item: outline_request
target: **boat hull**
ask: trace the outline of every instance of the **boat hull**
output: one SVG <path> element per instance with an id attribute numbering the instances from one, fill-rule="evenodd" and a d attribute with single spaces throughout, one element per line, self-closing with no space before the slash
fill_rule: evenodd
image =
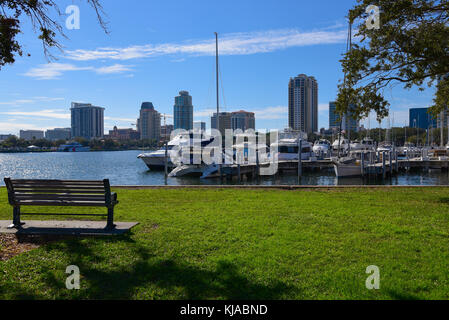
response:
<path id="1" fill-rule="evenodd" d="M 156 157 L 140 156 L 139 158 L 141 159 L 150 170 L 158 171 L 166 169 L 165 168 L 165 157 Z M 174 164 L 172 163 L 170 159 L 168 159 L 167 166 L 170 169 L 174 168 Z"/>
<path id="2" fill-rule="evenodd" d="M 353 177 L 361 176 L 361 166 L 357 164 L 352 163 L 350 164 L 334 164 L 334 169 L 335 173 L 338 178 Z"/>
<path id="3" fill-rule="evenodd" d="M 169 173 L 169 177 L 181 177 L 188 176 L 195 177 L 199 177 L 203 176 L 204 166 L 198 165 L 182 165 L 175 168 Z"/>

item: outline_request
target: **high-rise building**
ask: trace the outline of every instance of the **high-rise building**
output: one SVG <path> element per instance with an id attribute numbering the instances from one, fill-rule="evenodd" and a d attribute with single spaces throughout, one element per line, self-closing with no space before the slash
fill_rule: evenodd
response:
<path id="1" fill-rule="evenodd" d="M 416 128 L 426 129 L 431 128 L 437 128 L 437 119 L 432 117 L 432 115 L 429 111 L 429 108 L 411 108 L 409 111 L 409 127 Z"/>
<path id="2" fill-rule="evenodd" d="M 193 129 L 193 112 L 192 97 L 190 96 L 188 91 L 180 91 L 179 96 L 175 97 L 174 112 L 174 130 L 178 129 L 191 130 Z"/>
<path id="3" fill-rule="evenodd" d="M 204 122 L 198 121 L 193 123 L 193 127 L 194 131 L 201 132 L 207 131 L 206 130 L 206 123 Z"/>
<path id="4" fill-rule="evenodd" d="M 137 122 L 138 122 L 138 129 L 140 133 L 140 137 L 142 140 L 145 139 L 155 140 L 159 141 L 161 136 L 161 117 L 160 113 L 156 111 L 152 103 L 150 102 L 145 102 L 141 104 L 140 117 Z"/>
<path id="5" fill-rule="evenodd" d="M 342 120 L 342 131 L 346 131 L 357 132 L 359 131 L 360 124 L 359 126 L 359 121 L 352 116 L 352 112 L 351 111 L 344 115 L 343 116 L 341 120 Z M 340 117 L 336 112 L 336 102 L 329 102 L 329 129 L 339 130 L 340 126 Z M 350 110 L 354 108 L 356 106 L 352 105 L 351 104 L 350 109 Z"/>
<path id="6" fill-rule="evenodd" d="M 255 114 L 251 112 L 247 112 L 242 110 L 236 112 L 232 112 L 231 123 L 232 128 L 233 130 L 240 129 L 244 132 L 249 129 L 254 129 L 255 131 Z"/>
<path id="7" fill-rule="evenodd" d="M 161 139 L 165 141 L 166 141 L 170 140 L 171 134 L 174 129 L 174 125 L 170 124 L 166 125 L 162 125 L 161 128 Z"/>
<path id="8" fill-rule="evenodd" d="M 43 139 L 44 137 L 44 131 L 38 130 L 20 130 L 20 138 L 29 141 L 39 139 Z"/>
<path id="9" fill-rule="evenodd" d="M 214 129 L 218 129 L 222 135 L 223 137 L 227 131 L 224 130 L 228 129 L 232 129 L 232 113 L 228 112 L 220 112 L 219 115 L 219 128 L 217 128 L 217 113 L 214 113 L 212 117 L 211 118 L 211 128 Z"/>
<path id="10" fill-rule="evenodd" d="M 67 140 L 71 139 L 71 128 L 53 128 L 55 129 L 50 129 L 46 131 L 45 135 L 46 139 L 51 141 L 62 140 Z"/>
<path id="11" fill-rule="evenodd" d="M 340 120 L 338 115 L 336 112 L 336 103 L 334 102 L 329 102 L 329 129 L 335 129 L 339 128 L 339 120 Z"/>
<path id="12" fill-rule="evenodd" d="M 72 102 L 71 107 L 71 137 L 74 138 L 78 137 L 82 137 L 86 139 L 100 139 L 104 137 L 104 108 L 91 105 L 93 104 L 78 103 Z"/>
<path id="13" fill-rule="evenodd" d="M 289 88 L 288 98 L 289 118 L 289 127 L 296 131 L 301 131 L 307 133 L 313 133 L 318 131 L 318 84 L 315 78 L 302 74 L 301 74 L 296 77 L 290 79 L 288 88 Z"/>

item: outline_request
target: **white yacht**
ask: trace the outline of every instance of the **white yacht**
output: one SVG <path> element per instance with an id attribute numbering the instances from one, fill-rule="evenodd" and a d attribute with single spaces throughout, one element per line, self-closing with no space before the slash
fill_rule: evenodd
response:
<path id="1" fill-rule="evenodd" d="M 413 143 L 410 143 L 408 142 L 402 147 L 397 148 L 398 154 L 400 157 L 415 158 L 420 156 L 421 154 L 421 148 L 416 147 Z"/>
<path id="2" fill-rule="evenodd" d="M 355 158 L 351 157 L 346 157 L 344 158 L 339 158 L 341 159 L 334 158 L 332 159 L 336 176 L 340 178 L 360 176 L 362 174 L 361 171 L 361 162 Z"/>
<path id="3" fill-rule="evenodd" d="M 210 164 L 200 163 L 202 164 L 181 164 L 175 168 L 170 172 L 169 177 L 195 176 L 199 176 L 202 179 L 214 178 L 219 177 L 219 170 L 220 166 L 214 163 Z M 222 168 L 230 164 L 237 164 L 237 150 L 239 150 L 243 158 L 238 160 L 244 163 L 248 163 L 251 161 L 255 161 L 255 159 L 249 159 L 249 150 L 248 143 L 241 143 L 243 144 L 233 146 L 232 150 L 227 153 L 223 151 L 223 163 Z M 264 163 L 269 161 L 269 155 L 266 150 L 260 151 L 267 148 L 266 146 L 259 146 L 258 150 L 259 154 L 259 163 Z"/>
<path id="4" fill-rule="evenodd" d="M 280 139 L 278 142 L 271 145 L 271 148 L 277 148 L 278 152 L 278 158 L 277 156 L 278 161 L 295 160 L 299 160 L 298 154 L 299 148 L 299 139 L 294 139 L 289 138 L 285 139 Z M 311 143 L 305 140 L 302 141 L 301 160 L 308 160 L 314 156 Z"/>
<path id="5" fill-rule="evenodd" d="M 350 147 L 350 141 L 342 136 L 341 135 L 341 139 L 337 138 L 332 145 L 332 150 L 336 152 L 338 151 L 340 144 L 340 151 L 345 152 L 347 152 L 348 151 Z"/>
<path id="6" fill-rule="evenodd" d="M 357 141 L 357 140 L 351 143 L 350 144 L 350 150 L 355 150 L 353 151 L 360 150 L 364 150 L 368 151 L 376 149 L 375 148 L 375 143 L 373 139 L 369 138 L 363 138 L 361 142 Z"/>
<path id="7" fill-rule="evenodd" d="M 331 149 L 331 144 L 328 140 L 324 139 L 320 139 L 314 143 L 313 149 L 312 149 L 316 156 L 317 155 L 328 155 Z"/>
<path id="8" fill-rule="evenodd" d="M 380 152 L 387 152 L 387 153 L 393 150 L 393 146 L 391 144 L 387 143 L 382 143 L 378 146 L 377 151 Z"/>
<path id="9" fill-rule="evenodd" d="M 214 178 L 219 176 L 219 165 L 214 163 L 210 164 L 207 164 L 203 162 L 200 164 L 195 164 L 189 163 L 187 164 L 181 163 L 177 166 L 169 173 L 169 177 L 173 177 L 194 176 L 199 177 L 203 179 L 210 178 Z M 228 163 L 232 163 L 232 159 L 228 156 Z"/>
<path id="10" fill-rule="evenodd" d="M 61 145 L 58 148 L 58 152 L 86 152 L 90 151 L 90 147 L 88 146 L 82 146 L 80 143 L 76 142 L 72 142 L 72 143 Z"/>
<path id="11" fill-rule="evenodd" d="M 178 135 L 172 140 L 167 143 L 167 168 L 172 169 L 177 166 L 172 160 L 178 160 L 181 155 L 181 149 L 188 147 L 193 147 L 197 142 L 203 147 L 212 141 L 210 138 L 203 134 L 197 138 L 198 134 L 196 133 L 190 133 L 189 136 L 185 135 Z M 137 157 L 145 163 L 150 170 L 165 170 L 165 146 L 157 150 L 150 152 L 141 154 Z"/>
<path id="12" fill-rule="evenodd" d="M 147 153 L 140 154 L 138 157 L 140 159 L 145 163 L 150 170 L 163 170 L 165 167 L 165 148 L 161 149 L 158 149 L 158 150 Z M 173 164 L 169 156 L 168 155 L 167 163 L 167 167 L 172 169 L 173 165 Z M 169 145 L 167 149 L 168 149 L 169 152 L 173 147 L 173 145 Z"/>

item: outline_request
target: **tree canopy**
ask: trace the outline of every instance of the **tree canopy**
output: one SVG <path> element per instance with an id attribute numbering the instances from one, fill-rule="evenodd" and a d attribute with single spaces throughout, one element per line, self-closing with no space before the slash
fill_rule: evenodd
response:
<path id="1" fill-rule="evenodd" d="M 354 25 L 355 33 L 355 42 L 341 60 L 345 81 L 339 85 L 339 90 L 337 100 L 337 112 L 343 114 L 347 112 L 350 104 L 357 105 L 354 116 L 358 118 L 367 117 L 371 111 L 375 111 L 379 121 L 388 115 L 389 102 L 385 98 L 383 94 L 385 89 L 399 84 L 406 89 L 417 88 L 422 91 L 427 87 L 435 86 L 436 92 L 431 110 L 434 116 L 447 107 L 449 99 L 449 0 L 358 0 L 356 5 L 349 11 L 349 22 Z M 377 5 L 380 10 L 380 29 L 368 28 L 366 22 L 370 15 L 366 9 L 371 5 Z"/>
<path id="2" fill-rule="evenodd" d="M 0 68 L 5 65 L 14 63 L 16 55 L 23 56 L 23 51 L 22 46 L 17 39 L 17 35 L 22 32 L 21 27 L 21 21 L 27 17 L 30 21 L 39 39 L 42 41 L 43 49 L 45 56 L 51 59 L 55 57 L 51 53 L 50 48 L 57 48 L 62 50 L 62 46 L 58 41 L 58 36 L 66 37 L 62 26 L 59 19 L 63 15 L 55 0 L 0 0 Z M 86 0 L 95 11 L 99 22 L 102 28 L 107 32 L 106 24 L 103 17 L 104 13 L 99 0 Z"/>

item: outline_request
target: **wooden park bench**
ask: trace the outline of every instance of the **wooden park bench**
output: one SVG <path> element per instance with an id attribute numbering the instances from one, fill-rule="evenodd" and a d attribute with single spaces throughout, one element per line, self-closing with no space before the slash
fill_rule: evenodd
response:
<path id="1" fill-rule="evenodd" d="M 116 194 L 111 192 L 110 184 L 108 179 L 100 181 L 55 180 L 13 180 L 9 178 L 4 178 L 8 193 L 8 200 L 13 209 L 13 224 L 8 228 L 20 228 L 23 224 L 20 219 L 22 215 L 39 215 L 58 216 L 62 215 L 73 216 L 107 216 L 107 222 L 106 229 L 114 229 L 113 216 L 114 206 L 118 203 Z M 53 213 L 21 213 L 21 206 L 62 206 L 67 207 L 71 206 L 82 207 L 107 207 L 107 214 L 91 214 Z"/>

